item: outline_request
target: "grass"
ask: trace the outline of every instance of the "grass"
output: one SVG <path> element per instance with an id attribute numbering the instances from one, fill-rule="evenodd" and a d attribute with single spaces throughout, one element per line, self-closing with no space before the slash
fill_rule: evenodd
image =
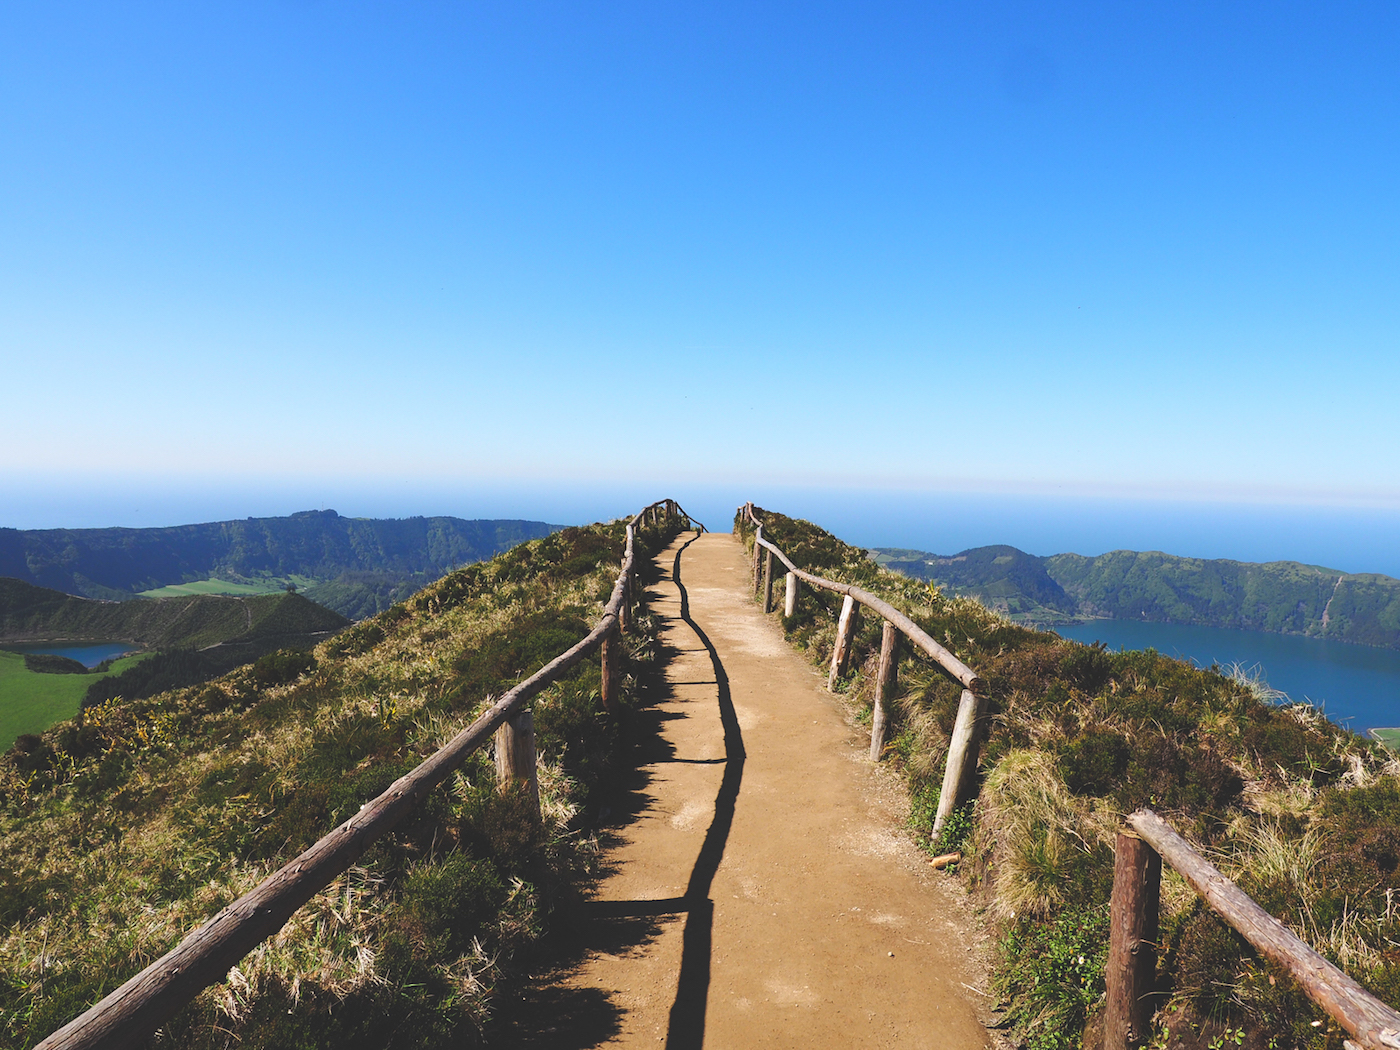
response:
<path id="1" fill-rule="evenodd" d="M 197 595 L 226 595 L 237 596 L 270 594 L 286 591 L 288 584 L 293 584 L 299 589 L 305 589 L 323 581 L 307 576 L 292 575 L 287 577 L 274 577 L 235 581 L 213 578 L 185 583 L 168 585 L 140 592 L 138 596 L 148 598 L 164 598 Z"/>
<path id="2" fill-rule="evenodd" d="M 623 549 L 623 528 L 617 524 L 562 531 L 450 574 L 402 603 L 317 645 L 313 654 L 273 656 L 211 682 L 139 700 L 108 700 L 0 757 L 0 1045 L 29 1047 L 177 942 L 186 932 L 285 863 L 444 743 L 505 689 L 586 634 L 611 590 Z M 520 791 L 498 789 L 490 750 L 480 751 L 397 828 L 161 1030 L 165 1046 L 458 1047 L 483 1044 L 492 995 L 596 864 L 597 790 L 613 773 L 637 684 L 659 659 L 655 622 L 643 612 L 624 642 L 623 722 L 602 710 L 596 658 L 540 694 L 533 703 L 540 767 L 542 819 L 534 819 Z M 670 535 L 646 528 L 639 553 L 645 566 Z"/>
<path id="3" fill-rule="evenodd" d="M 1016 625 L 973 601 L 882 570 L 864 555 L 811 524 L 762 511 L 766 534 L 805 569 L 877 592 L 980 674 L 991 715 L 980 757 L 978 801 L 971 809 L 958 875 L 980 906 L 997 939 L 997 986 L 1017 1044 L 1050 1050 L 1096 1044 L 1103 994 L 1103 921 L 1112 884 L 1114 839 L 1122 817 L 1142 805 L 1152 806 L 1274 915 L 1385 1002 L 1400 1005 L 1400 904 L 1393 889 L 1400 878 L 1400 759 L 1380 744 L 1351 734 L 1307 704 L 1284 705 L 1251 668 L 1205 669 L 1150 651 L 1112 652 Z M 1253 1049 L 1341 1050 L 1342 1033 L 1284 974 L 1260 959 L 1169 871 L 1163 879 L 1159 1009 L 1153 1046 L 1206 1050 L 1225 1041 Z M 914 829 L 931 851 L 949 845 L 928 841 L 960 688 L 919 656 L 905 652 L 887 754 L 909 781 Z M 822 666 L 831 656 L 839 598 L 805 589 L 798 614 L 781 620 L 790 641 Z M 869 710 L 879 647 L 879 618 L 865 618 L 841 692 L 858 717 Z"/>
<path id="4" fill-rule="evenodd" d="M 88 674 L 57 674 L 37 673 L 27 670 L 23 654 L 0 651 L 0 749 L 9 750 L 20 735 L 41 733 L 57 722 L 71 718 L 77 713 L 84 694 L 91 683 L 135 665 L 150 654 L 137 654 L 116 660 L 108 672 Z"/>
<path id="5" fill-rule="evenodd" d="M 1393 751 L 1400 751 L 1400 728 L 1375 728 L 1370 731 L 1374 738 Z"/>

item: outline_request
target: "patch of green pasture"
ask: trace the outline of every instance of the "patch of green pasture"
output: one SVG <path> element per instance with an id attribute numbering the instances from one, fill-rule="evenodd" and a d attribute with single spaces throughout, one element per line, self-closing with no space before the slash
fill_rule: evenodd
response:
<path id="1" fill-rule="evenodd" d="M 270 578 L 241 582 L 213 578 L 181 584 L 174 584 L 139 592 L 140 597 L 162 598 L 200 595 L 221 595 L 246 596 L 277 593 L 285 590 L 288 583 L 294 583 L 300 590 L 319 582 L 315 578 L 296 575 L 288 577 Z"/>
<path id="2" fill-rule="evenodd" d="M 1377 740 L 1391 750 L 1400 751 L 1400 728 L 1376 728 L 1370 730 L 1371 735 Z"/>
<path id="3" fill-rule="evenodd" d="M 85 674 L 46 674 L 27 670 L 22 654 L 0 651 L 0 752 L 8 750 L 18 736 L 28 733 L 40 733 L 56 723 L 76 715 L 88 685 L 110 674 L 119 673 L 150 655 L 145 653 L 124 657 L 116 661 L 109 672 Z"/>

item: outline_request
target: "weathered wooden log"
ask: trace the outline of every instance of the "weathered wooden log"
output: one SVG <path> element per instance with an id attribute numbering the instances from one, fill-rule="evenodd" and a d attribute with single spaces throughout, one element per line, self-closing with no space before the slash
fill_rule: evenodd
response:
<path id="1" fill-rule="evenodd" d="M 929 862 L 931 867 L 937 870 L 942 870 L 953 864 L 961 863 L 962 855 L 959 851 L 950 853 L 943 854 L 933 858 Z"/>
<path id="2" fill-rule="evenodd" d="M 899 631 L 888 621 L 884 621 L 882 629 L 882 641 L 873 702 L 870 753 L 871 760 L 877 762 L 881 759 L 887 736 L 887 707 L 895 692 L 897 679 L 899 652 Z"/>
<path id="3" fill-rule="evenodd" d="M 946 648 L 934 640 L 908 617 L 883 600 L 859 587 L 825 579 L 797 568 L 782 551 L 759 535 L 754 542 L 774 551 L 775 557 L 802 581 L 815 587 L 853 597 L 863 605 L 893 623 L 914 646 L 928 655 L 967 689 L 978 690 L 980 681 L 976 673 Z"/>
<path id="4" fill-rule="evenodd" d="M 1114 878 L 1110 906 L 1110 938 L 1106 972 L 1106 1003 L 1103 1044 L 1104 1050 L 1132 1050 L 1145 1044 L 1151 1035 L 1152 999 L 1156 974 L 1156 944 L 1158 932 L 1161 856 L 1136 834 L 1120 831 L 1116 841 Z"/>
<path id="5" fill-rule="evenodd" d="M 406 817 L 427 794 L 444 781 L 507 720 L 541 690 L 564 675 L 601 645 L 603 638 L 615 632 L 627 576 L 634 571 L 635 554 L 631 529 L 622 569 L 601 619 L 588 636 L 523 682 L 509 690 L 478 719 L 362 809 L 254 888 L 190 932 L 181 943 L 36 1046 L 35 1050 L 120 1050 L 148 1039 L 155 1030 L 187 1004 L 203 987 L 223 979 L 231 967 L 263 940 L 279 931 L 294 912 L 344 871 L 376 841 Z"/>
<path id="6" fill-rule="evenodd" d="M 763 575 L 763 611 L 765 615 L 772 611 L 773 603 L 773 556 L 771 551 L 765 551 Z"/>
<path id="7" fill-rule="evenodd" d="M 534 816 L 538 819 L 540 814 L 536 748 L 532 711 L 528 709 L 517 712 L 498 726 L 494 738 L 498 787 L 505 789 L 515 784 L 522 784 L 532 804 Z"/>
<path id="8" fill-rule="evenodd" d="M 785 576 L 784 609 L 784 616 L 790 618 L 796 614 L 797 609 L 798 591 L 800 584 L 795 573 L 788 571 Z"/>
<path id="9" fill-rule="evenodd" d="M 844 599 L 842 609 L 838 621 L 836 638 L 829 672 L 828 689 L 834 692 L 838 680 L 845 674 L 848 667 L 853 640 L 859 625 L 859 604 L 848 594 Z"/>
<path id="10" fill-rule="evenodd" d="M 1141 809 L 1128 817 L 1126 822 L 1182 876 L 1230 926 L 1239 932 L 1259 953 L 1288 972 L 1308 996 L 1350 1033 L 1354 1042 L 1367 1050 L 1400 1050 L 1400 1013 L 1378 1000 L 1285 927 L 1209 863 L 1151 809 Z"/>
<path id="11" fill-rule="evenodd" d="M 616 715 L 619 705 L 619 689 L 620 683 L 619 662 L 621 639 L 617 633 L 611 633 L 604 637 L 600 646 L 601 672 L 600 696 L 604 709 L 610 714 Z"/>
<path id="12" fill-rule="evenodd" d="M 954 810 L 968 795 L 975 776 L 978 759 L 980 700 L 971 690 L 963 689 L 947 756 L 944 778 L 931 836 L 936 839 Z"/>

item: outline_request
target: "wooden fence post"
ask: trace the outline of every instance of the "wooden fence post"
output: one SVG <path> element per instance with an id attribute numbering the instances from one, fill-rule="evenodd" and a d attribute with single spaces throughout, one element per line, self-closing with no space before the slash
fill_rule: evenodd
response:
<path id="1" fill-rule="evenodd" d="M 601 678 L 600 695 L 605 710 L 610 714 L 616 715 L 619 684 L 618 658 L 621 641 L 619 633 L 614 630 L 603 637 L 600 647 L 601 667 Z"/>
<path id="2" fill-rule="evenodd" d="M 528 708 L 503 721 L 498 727 L 494 736 L 498 785 L 502 789 L 514 782 L 525 783 L 537 819 L 539 814 L 539 793 L 536 763 L 535 738 L 532 713 Z"/>
<path id="3" fill-rule="evenodd" d="M 931 836 L 936 839 L 954 810 L 963 799 L 975 774 L 978 752 L 978 717 L 980 713 L 980 700 L 971 690 L 963 689 L 949 748 L 943 783 Z"/>
<path id="4" fill-rule="evenodd" d="M 773 579 L 773 554 L 771 550 L 765 549 L 765 554 L 763 576 L 763 613 L 767 614 L 772 611 Z"/>
<path id="5" fill-rule="evenodd" d="M 799 583 L 795 573 L 788 571 L 785 577 L 784 616 L 790 618 L 796 614 Z"/>
<path id="6" fill-rule="evenodd" d="M 633 617 L 631 608 L 633 587 L 633 576 L 629 573 L 624 580 L 623 599 L 618 610 L 618 620 L 619 630 L 623 632 L 630 632 L 633 625 Z"/>
<path id="7" fill-rule="evenodd" d="M 1116 842 L 1114 879 L 1110 905 L 1110 938 L 1106 972 L 1106 1002 L 1103 1050 L 1131 1050 L 1148 1042 L 1153 1011 L 1151 1000 L 1155 979 L 1159 910 L 1161 858 L 1157 851 L 1130 831 L 1119 830 Z"/>
<path id="8" fill-rule="evenodd" d="M 859 625 L 859 605 L 852 596 L 846 594 L 839 619 L 837 632 L 828 679 L 828 689 L 834 692 L 837 681 L 846 672 L 854 637 Z"/>
<path id="9" fill-rule="evenodd" d="M 887 734 L 887 706 L 895 691 L 899 656 L 899 633 L 892 623 L 883 621 L 881 649 L 873 703 L 870 755 L 872 761 L 878 762 L 882 756 Z"/>

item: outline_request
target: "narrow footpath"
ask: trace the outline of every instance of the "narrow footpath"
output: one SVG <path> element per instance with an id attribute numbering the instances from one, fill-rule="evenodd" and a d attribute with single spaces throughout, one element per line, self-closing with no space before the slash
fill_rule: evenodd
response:
<path id="1" fill-rule="evenodd" d="M 650 608 L 663 622 L 663 640 L 671 650 L 665 694 L 646 714 L 657 722 L 654 741 L 643 746 L 633 792 L 612 819 L 605 845 L 606 875 L 577 926 L 578 962 L 520 1006 L 522 1045 L 555 1048 L 630 1046 L 681 1048 L 979 1048 L 991 1045 L 973 1002 L 980 981 L 976 942 L 955 886 L 929 866 L 900 829 L 907 803 L 899 790 L 867 761 L 866 746 L 817 672 L 783 640 L 780 628 L 749 599 L 750 567 L 741 544 L 731 535 L 686 533 L 657 560 L 664 577 L 650 592 Z"/>

